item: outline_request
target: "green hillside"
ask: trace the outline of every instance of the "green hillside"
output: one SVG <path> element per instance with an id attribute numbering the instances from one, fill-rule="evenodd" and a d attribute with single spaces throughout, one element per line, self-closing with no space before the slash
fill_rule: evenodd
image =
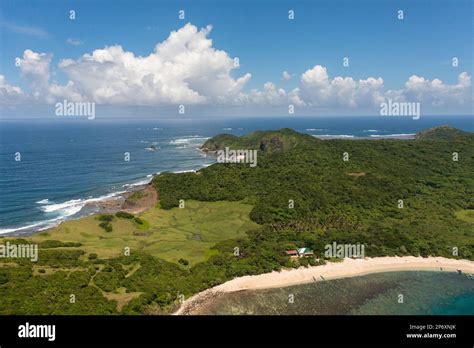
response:
<path id="1" fill-rule="evenodd" d="M 467 138 L 472 137 L 472 134 L 451 127 L 446 125 L 432 128 L 420 132 L 416 134 L 415 139 L 422 140 L 459 140 L 463 138 Z"/>
<path id="2" fill-rule="evenodd" d="M 226 200 L 230 201 L 243 200 L 255 204 L 249 216 L 256 222 L 265 225 L 263 230 L 270 229 L 294 232 L 293 226 L 304 226 L 302 233 L 307 244 L 317 249 L 326 241 L 334 238 L 363 243 L 371 246 L 367 252 L 371 255 L 402 254 L 440 255 L 452 258 L 452 248 L 457 247 L 463 251 L 462 256 L 470 259 L 473 254 L 473 226 L 455 217 L 457 211 L 474 208 L 474 181 L 472 174 L 474 167 L 474 135 L 446 127 L 420 133 L 415 140 L 320 140 L 285 129 L 281 132 L 257 132 L 240 138 L 219 136 L 208 141 L 203 147 L 213 144 L 213 148 L 243 148 L 247 145 L 259 149 L 259 143 L 272 138 L 274 143 L 285 144 L 280 151 L 259 150 L 258 167 L 252 168 L 244 164 L 229 164 L 219 163 L 195 173 L 159 175 L 153 182 L 160 193 L 162 207 L 167 209 L 176 206 L 180 199 L 194 199 L 208 201 Z M 459 154 L 459 161 L 453 161 L 453 151 Z M 294 209 L 289 208 L 289 200 L 294 200 Z M 343 155 L 347 152 L 349 161 L 343 161 Z M 403 200 L 403 209 L 399 208 L 399 199 Z"/>
<path id="3" fill-rule="evenodd" d="M 221 134 L 209 139 L 202 145 L 201 149 L 206 152 L 221 150 L 227 147 L 234 149 L 255 149 L 266 153 L 270 152 L 287 151 L 296 148 L 311 146 L 320 141 L 317 139 L 309 135 L 298 133 L 290 128 L 286 128 L 276 131 L 258 131 L 239 137 L 228 134 Z"/>

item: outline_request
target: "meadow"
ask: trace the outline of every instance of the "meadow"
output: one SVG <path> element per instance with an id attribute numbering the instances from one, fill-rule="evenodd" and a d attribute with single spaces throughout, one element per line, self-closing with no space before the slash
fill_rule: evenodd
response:
<path id="1" fill-rule="evenodd" d="M 201 202 L 190 200 L 185 203 L 185 208 L 175 208 L 168 210 L 161 209 L 158 205 L 137 216 L 146 223 L 145 229 L 131 219 L 127 219 L 114 217 L 111 223 L 113 230 L 108 232 L 98 226 L 100 222 L 97 215 L 87 217 L 79 220 L 67 221 L 55 228 L 32 236 L 30 240 L 35 243 L 39 243 L 49 240 L 60 240 L 64 242 L 76 242 L 81 244 L 80 249 L 85 251 L 83 259 L 87 258 L 89 254 L 95 254 L 100 258 L 110 258 L 122 255 L 125 247 L 130 248 L 131 252 L 139 250 L 171 262 L 176 262 L 180 259 L 186 260 L 193 264 L 204 261 L 214 253 L 211 247 L 217 243 L 225 240 L 238 238 L 246 236 L 245 232 L 258 227 L 256 223 L 250 220 L 249 216 L 252 206 L 238 202 Z"/>

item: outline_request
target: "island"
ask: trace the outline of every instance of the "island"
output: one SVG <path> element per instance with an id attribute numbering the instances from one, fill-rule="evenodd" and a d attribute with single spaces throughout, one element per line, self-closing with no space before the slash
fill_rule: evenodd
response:
<path id="1" fill-rule="evenodd" d="M 217 163 L 195 172 L 177 173 L 162 173 L 153 177 L 152 182 L 141 190 L 127 196 L 123 203 L 98 214 L 65 222 L 54 228 L 20 238 L 5 236 L 0 239 L 0 244 L 36 244 L 40 253 L 36 262 L 25 258 L 0 258 L 0 314 L 170 314 L 176 312 L 190 298 L 201 292 L 230 283 L 237 289 L 266 287 L 265 283 L 252 283 L 245 277 L 258 277 L 269 286 L 285 286 L 299 282 L 297 277 L 287 275 L 301 272 L 300 282 L 313 281 L 316 277 L 349 276 L 346 266 L 366 265 L 352 275 L 394 269 L 408 269 L 401 264 L 408 262 L 415 269 L 442 269 L 454 272 L 459 269 L 465 274 L 474 273 L 474 182 L 472 175 L 474 164 L 474 134 L 443 126 L 418 133 L 413 139 L 382 139 L 370 140 L 320 139 L 288 129 L 255 132 L 239 137 L 223 133 L 207 140 L 199 150 L 212 155 L 225 148 L 256 150 L 259 164 L 252 166 L 242 163 Z M 363 258 L 341 260 L 324 256 L 325 246 L 334 243 L 365 245 Z M 281 274 L 270 278 L 268 274 Z"/>

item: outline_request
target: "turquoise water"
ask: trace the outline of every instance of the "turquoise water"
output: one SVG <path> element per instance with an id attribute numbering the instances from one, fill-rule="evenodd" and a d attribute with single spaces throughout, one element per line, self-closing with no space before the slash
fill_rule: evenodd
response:
<path id="1" fill-rule="evenodd" d="M 408 271 L 406 272 L 390 272 L 373 274 L 357 277 L 325 281 L 319 281 L 314 283 L 275 289 L 244 291 L 217 296 L 212 301 L 208 301 L 197 314 L 216 314 L 295 315 L 429 315 L 474 315 L 474 279 L 470 279 L 467 275 L 453 272 Z"/>
<path id="2" fill-rule="evenodd" d="M 474 312 L 474 292 L 466 294 L 452 297 L 448 304 L 444 304 L 436 305 L 432 308 L 432 313 L 438 315 L 472 315 Z"/>

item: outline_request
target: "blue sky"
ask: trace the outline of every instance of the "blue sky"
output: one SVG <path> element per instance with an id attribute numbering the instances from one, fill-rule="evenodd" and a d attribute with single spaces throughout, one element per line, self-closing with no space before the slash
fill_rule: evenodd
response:
<path id="1" fill-rule="evenodd" d="M 319 64 L 325 68 L 330 80 L 336 76 L 351 77 L 354 81 L 382 77 L 384 91 L 401 89 L 413 74 L 428 80 L 439 79 L 446 85 L 456 85 L 462 71 L 472 76 L 472 1 L 439 1 L 404 0 L 396 1 L 370 0 L 357 1 L 330 0 L 302 1 L 155 1 L 107 1 L 36 1 L 2 0 L 0 21 L 2 34 L 0 72 L 10 86 L 18 86 L 25 93 L 29 93 L 31 88 L 14 63 L 16 57 L 22 57 L 25 50 L 52 55 L 50 64 L 51 82 L 66 84 L 71 77 L 57 66 L 64 59 L 79 60 L 82 55 L 107 46 L 118 45 L 137 56 L 148 56 L 153 52 L 155 45 L 167 39 L 172 31 L 178 30 L 188 23 L 200 29 L 212 24 L 212 30 L 207 36 L 212 42 L 212 47 L 240 60 L 240 67 L 228 73 L 236 79 L 248 73 L 252 76 L 241 89 L 244 94 L 253 89 L 262 90 L 265 83 L 270 82 L 289 93 L 300 86 L 302 74 Z M 444 104 L 445 112 L 470 113 L 472 102 L 459 107 L 451 99 Z M 319 107 L 340 110 L 345 106 L 330 102 L 326 105 L 318 98 L 317 103 L 303 102 Z M 293 76 L 288 82 L 281 78 L 284 70 Z M 290 9 L 295 11 L 295 20 L 289 20 L 287 14 Z M 69 20 L 70 9 L 76 10 L 76 20 Z M 404 10 L 404 20 L 397 20 L 398 9 Z M 451 63 L 453 57 L 459 58 L 459 67 L 453 67 Z M 185 10 L 185 21 L 178 18 L 178 10 Z M 343 57 L 349 57 L 349 67 L 342 67 Z M 82 95 L 94 92 L 81 90 Z M 77 44 L 67 44 L 68 38 Z"/>

